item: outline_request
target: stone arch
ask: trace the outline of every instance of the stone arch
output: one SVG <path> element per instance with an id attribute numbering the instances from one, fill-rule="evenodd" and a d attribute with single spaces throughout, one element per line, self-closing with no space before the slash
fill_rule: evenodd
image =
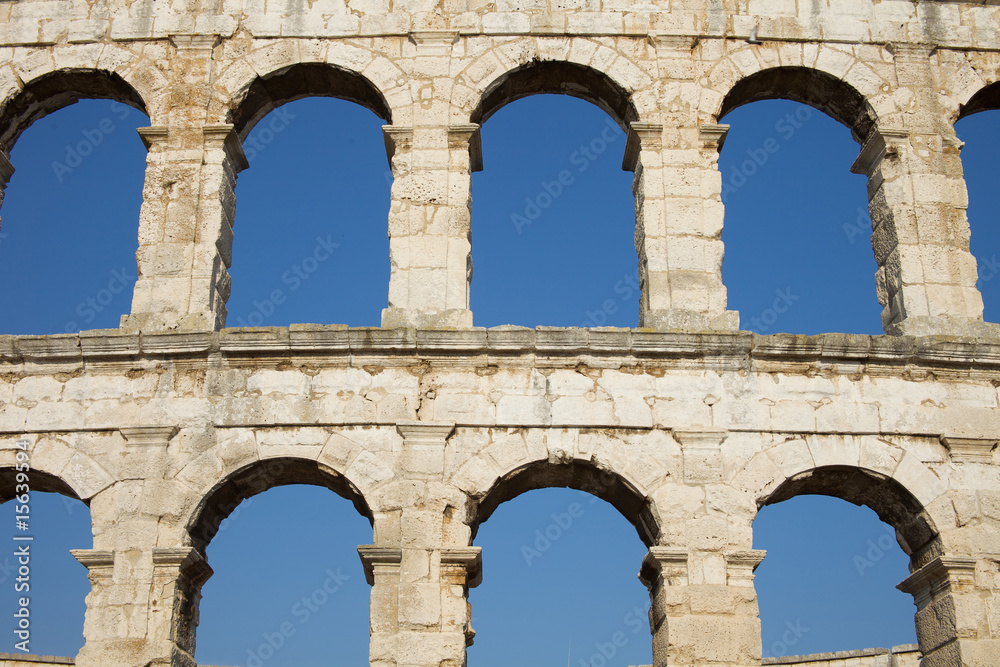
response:
<path id="1" fill-rule="evenodd" d="M 758 453 L 733 477 L 733 485 L 752 495 L 758 508 L 787 500 L 799 495 L 826 495 L 871 508 L 886 523 L 895 528 L 900 546 L 910 557 L 914 569 L 940 554 L 939 531 L 932 510 L 935 500 L 945 493 L 946 485 L 914 455 L 897 446 L 875 438 L 851 436 L 810 436 L 806 438 L 792 438 Z"/>
<path id="2" fill-rule="evenodd" d="M 187 527 L 194 546 L 203 551 L 219 529 L 221 522 L 229 516 L 243 500 L 275 487 L 293 484 L 304 484 L 324 487 L 352 502 L 359 513 L 372 521 L 372 514 L 365 499 L 357 488 L 342 474 L 330 467 L 309 459 L 288 456 L 269 458 L 250 463 L 226 476 L 207 493 L 202 496 Z"/>
<path id="3" fill-rule="evenodd" d="M 270 112 L 287 103 L 308 97 L 332 97 L 356 103 L 370 110 L 387 123 L 393 123 L 392 109 L 383 92 L 373 81 L 358 71 L 334 64 L 322 62 L 296 62 L 254 76 L 252 80 L 245 82 L 233 96 L 229 106 L 227 122 L 231 122 L 240 139 L 244 140 L 256 124 Z"/>
<path id="4" fill-rule="evenodd" d="M 25 82 L 23 86 L 6 92 L 0 108 L 0 146 L 9 153 L 18 138 L 32 123 L 49 114 L 83 99 L 110 99 L 130 106 L 148 115 L 146 102 L 137 89 L 118 72 L 96 67 L 61 68 L 44 72 Z"/>
<path id="5" fill-rule="evenodd" d="M 984 111 L 1000 109 L 1000 82 L 995 82 L 986 85 L 973 94 L 965 103 L 960 105 L 958 119 L 966 117 L 970 115 Z"/>
<path id="6" fill-rule="evenodd" d="M 634 526 L 640 539 L 647 547 L 656 544 L 660 533 L 658 515 L 647 487 L 616 462 L 623 463 L 628 459 L 606 438 L 582 433 L 573 453 L 562 448 L 564 443 L 549 442 L 547 452 L 532 456 L 526 454 L 515 460 L 507 454 L 520 450 L 520 434 L 516 432 L 495 440 L 492 449 L 467 463 L 456 474 L 453 483 L 470 498 L 468 518 L 474 539 L 479 527 L 501 504 L 531 490 L 546 488 L 571 488 L 589 493 L 610 503 Z M 491 463 L 498 460 L 512 461 L 507 465 L 498 466 Z"/>
<path id="7" fill-rule="evenodd" d="M 629 57 L 610 46 L 585 38 L 525 38 L 502 43 L 481 54 L 457 76 L 453 99 L 453 121 L 483 123 L 495 112 L 512 101 L 535 94 L 565 94 L 591 102 L 605 111 L 627 132 L 632 121 L 647 120 L 656 112 L 657 104 L 655 95 L 638 93 L 652 86 L 654 78 Z"/>
<path id="8" fill-rule="evenodd" d="M 850 129 L 855 140 L 862 144 L 877 126 L 878 118 L 873 106 L 858 89 L 843 79 L 821 70 L 802 66 L 779 66 L 758 71 L 738 79 L 725 94 L 716 116 L 720 120 L 734 109 L 746 104 L 767 99 L 787 99 L 811 106 L 825 113 Z"/>
<path id="9" fill-rule="evenodd" d="M 88 505 L 94 496 L 114 483 L 114 478 L 93 459 L 57 436 L 40 436 L 31 448 L 30 473 L 32 491 L 57 493 L 83 502 Z M 0 450 L 0 502 L 6 502 L 14 497 L 16 473 L 16 446 L 13 441 Z"/>
<path id="10" fill-rule="evenodd" d="M 341 435 L 306 429 L 294 436 L 300 444 L 278 446 L 271 443 L 272 435 L 237 433 L 223 438 L 219 445 L 190 462 L 178 475 L 179 479 L 190 487 L 198 489 L 193 509 L 182 522 L 186 529 L 185 541 L 203 552 L 218 530 L 219 526 L 243 500 L 275 487 L 293 484 L 305 484 L 321 486 L 352 502 L 360 514 L 373 523 L 373 515 L 369 501 L 374 489 L 391 480 L 393 471 L 369 452 L 363 451 L 349 439 Z"/>

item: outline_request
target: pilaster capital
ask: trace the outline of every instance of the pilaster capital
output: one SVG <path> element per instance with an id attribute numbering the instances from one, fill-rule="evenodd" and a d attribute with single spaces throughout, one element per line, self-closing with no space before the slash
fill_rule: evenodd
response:
<path id="1" fill-rule="evenodd" d="M 969 557 L 942 554 L 913 573 L 897 586 L 898 590 L 913 595 L 918 608 L 922 608 L 927 602 L 942 592 L 964 586 L 971 586 L 974 582 L 977 559 Z"/>
<path id="2" fill-rule="evenodd" d="M 134 427 L 123 427 L 118 429 L 129 447 L 167 447 L 170 441 L 179 431 L 178 427 L 174 426 L 138 426 Z"/>
<path id="3" fill-rule="evenodd" d="M 641 150 L 652 150 L 659 151 L 662 147 L 662 139 L 663 125 L 658 123 L 634 122 L 630 123 L 622 164 L 622 170 L 627 171 L 634 171 L 638 164 Z"/>
<path id="4" fill-rule="evenodd" d="M 380 575 L 385 574 L 397 575 L 402 561 L 402 549 L 398 547 L 380 547 L 373 545 L 359 545 L 357 549 L 364 569 L 366 581 L 370 585 L 374 585 L 376 573 Z"/>
<path id="5" fill-rule="evenodd" d="M 469 153 L 470 165 L 470 171 L 477 172 L 483 170 L 483 161 L 480 130 L 481 125 L 473 123 L 466 124 L 456 124 L 448 126 L 448 134 L 449 148 L 456 149 L 467 149 Z"/>
<path id="6" fill-rule="evenodd" d="M 926 64 L 931 56 L 937 51 L 937 45 L 926 43 L 913 43 L 891 42 L 886 45 L 886 49 L 892 54 L 895 61 L 900 62 L 920 62 Z"/>
<path id="7" fill-rule="evenodd" d="M 993 451 L 998 443 L 997 438 L 979 438 L 950 436 L 943 433 L 940 437 L 941 444 L 949 450 L 949 455 L 953 461 L 963 463 L 991 463 L 993 458 Z"/>
<path id="8" fill-rule="evenodd" d="M 458 40 L 460 33 L 456 30 L 425 30 L 409 32 L 409 39 L 416 47 L 418 56 L 449 56 L 453 46 Z"/>
<path id="9" fill-rule="evenodd" d="M 728 431 L 724 429 L 706 429 L 702 430 L 690 429 L 671 429 L 671 434 L 675 441 L 682 446 L 682 450 L 697 450 L 718 451 L 722 443 L 728 436 Z"/>
<path id="10" fill-rule="evenodd" d="M 686 585 L 688 581 L 688 565 L 689 555 L 687 550 L 660 546 L 652 546 L 648 551 L 644 558 L 638 575 L 640 580 L 651 592 L 662 582 L 668 585 Z"/>
<path id="11" fill-rule="evenodd" d="M 170 43 L 179 51 L 211 51 L 217 46 L 221 44 L 221 35 L 217 34 L 169 34 Z"/>
<path id="12" fill-rule="evenodd" d="M 864 143 L 857 158 L 850 168 L 851 173 L 865 175 L 871 177 L 884 158 L 897 156 L 903 151 L 909 140 L 909 134 L 906 130 L 888 129 L 875 129 Z"/>
<path id="13" fill-rule="evenodd" d="M 426 479 L 441 479 L 444 473 L 446 440 L 454 431 L 456 425 L 452 422 L 430 422 L 404 421 L 397 424 L 397 430 L 403 439 L 403 449 L 400 463 L 410 477 Z"/>
<path id="14" fill-rule="evenodd" d="M 671 57 L 688 56 L 698 42 L 698 37 L 695 35 L 686 35 L 662 34 L 653 32 L 647 36 L 647 40 L 654 48 L 658 57 Z"/>
<path id="15" fill-rule="evenodd" d="M 88 577 L 93 581 L 104 579 L 110 579 L 113 575 L 115 556 L 115 552 L 111 550 L 83 549 L 74 549 L 69 551 L 75 559 L 88 569 Z"/>
<path id="16" fill-rule="evenodd" d="M 142 127 L 135 128 L 148 152 L 156 150 L 163 146 L 169 139 L 169 131 L 167 126 L 161 125 Z"/>
<path id="17" fill-rule="evenodd" d="M 209 579 L 213 573 L 212 569 L 199 551 L 193 547 L 180 547 L 176 548 L 153 548 L 153 578 L 174 579 L 179 577 L 186 579 L 195 586 L 199 586 Z"/>
<path id="18" fill-rule="evenodd" d="M 698 127 L 699 133 L 699 137 L 702 147 L 707 150 L 713 150 L 717 152 L 721 152 L 730 127 L 728 124 L 703 124 Z"/>
<path id="19" fill-rule="evenodd" d="M 397 431 L 402 437 L 404 441 L 404 446 L 411 445 L 439 445 L 443 446 L 454 431 L 456 426 L 454 422 L 438 422 L 406 420 L 397 423 Z"/>
<path id="20" fill-rule="evenodd" d="M 481 547 L 454 547 L 441 549 L 440 555 L 442 574 L 442 580 L 447 576 L 457 583 L 473 588 L 479 585 L 482 579 Z"/>
<path id="21" fill-rule="evenodd" d="M 206 124 L 202 126 L 205 150 L 214 150 L 223 149 L 230 160 L 233 168 L 237 173 L 247 168 L 249 164 L 242 147 L 242 144 L 232 124 L 224 123 Z"/>
<path id="22" fill-rule="evenodd" d="M 748 587 L 753 586 L 754 572 L 766 556 L 766 550 L 743 550 L 739 551 L 726 552 L 724 555 L 727 567 L 727 585 Z"/>
<path id="23" fill-rule="evenodd" d="M 398 153 L 407 152 L 412 149 L 413 141 L 413 130 L 412 126 L 385 125 L 382 128 L 387 158 L 391 166 L 393 157 Z"/>

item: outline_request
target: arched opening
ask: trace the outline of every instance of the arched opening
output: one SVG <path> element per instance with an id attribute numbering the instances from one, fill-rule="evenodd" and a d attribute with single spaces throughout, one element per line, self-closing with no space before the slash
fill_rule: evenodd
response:
<path id="1" fill-rule="evenodd" d="M 637 326 L 640 291 L 632 175 L 620 170 L 629 123 L 638 117 L 627 93 L 602 73 L 571 63 L 535 62 L 504 74 L 487 89 L 470 119 L 482 125 L 483 170 L 473 176 L 473 253 L 474 279 L 471 289 L 472 310 L 478 325 Z"/>
<path id="2" fill-rule="evenodd" d="M 984 307 L 984 320 L 992 322 L 1000 322 L 1000 212 L 1000 194 L 995 185 L 995 176 L 1000 170 L 1000 110 L 1000 83 L 995 83 L 977 92 L 963 108 L 954 129 L 964 144 L 961 154 L 964 175 L 968 193 L 968 219 L 970 227 L 970 249 L 977 262 L 978 279 L 977 286 L 982 295 Z"/>
<path id="3" fill-rule="evenodd" d="M 34 470 L 27 472 L 30 491 L 26 498 L 17 493 L 17 471 L 11 467 L 0 470 L 0 518 L 8 528 L 9 549 L 0 558 L 0 583 L 7 592 L 0 600 L 0 612 L 8 619 L 13 619 L 0 647 L 1 653 L 63 656 L 72 659 L 84 644 L 83 629 L 87 595 L 90 590 L 87 570 L 71 555 L 70 550 L 91 548 L 93 542 L 90 510 L 63 481 L 52 475 Z M 19 619 L 24 617 L 27 608 L 28 636 L 17 635 Z M 22 607 L 22 598 L 27 598 L 28 604 Z"/>
<path id="4" fill-rule="evenodd" d="M 0 148 L 10 152 L 10 165 L 0 164 L 0 198 L 3 202 L 0 236 L 0 280 L 11 287 L 0 295 L 0 307 L 5 313 L 3 334 L 70 333 L 88 329 L 117 328 L 122 315 L 129 312 L 136 274 L 137 222 L 142 196 L 146 152 L 134 129 L 148 124 L 139 94 L 119 77 L 103 71 L 59 71 L 38 79 L 5 104 L 0 115 Z"/>
<path id="5" fill-rule="evenodd" d="M 776 658 L 846 650 L 899 647 L 916 643 L 913 598 L 895 588 L 910 574 L 910 569 L 926 562 L 938 552 L 937 532 L 918 501 L 898 483 L 868 470 L 830 465 L 792 477 L 767 497 L 754 525 L 754 547 L 767 550 L 767 556 L 756 572 L 755 584 L 759 600 L 764 656 Z"/>
<path id="6" fill-rule="evenodd" d="M 879 267 L 871 248 L 872 225 L 864 176 L 850 173 L 861 142 L 874 130 L 875 114 L 854 88 L 826 74 L 802 68 L 778 68 L 753 75 L 737 83 L 723 101 L 719 117 L 731 126 L 719 158 L 725 214 L 723 274 L 731 309 L 740 311 L 741 328 L 761 334 L 780 333 L 816 334 L 830 331 L 873 334 L 881 333 L 880 308 L 875 277 Z"/>
<path id="7" fill-rule="evenodd" d="M 386 222 L 392 178 L 387 164 L 381 126 L 390 120 L 390 111 L 378 91 L 362 77 L 331 66 L 307 64 L 294 66 L 255 80 L 231 115 L 250 167 L 237 180 L 231 294 L 228 303 L 227 326 L 283 326 L 293 323 L 346 324 L 353 326 L 377 326 L 387 297 L 390 266 Z"/>
<path id="8" fill-rule="evenodd" d="M 368 606 L 370 593 L 356 547 L 372 540 L 369 512 L 361 497 L 345 479 L 311 462 L 293 459 L 272 459 L 249 466 L 231 476 L 206 499 L 191 535 L 198 547 L 203 549 L 215 574 L 202 586 L 196 654 L 199 664 L 284 665 L 318 666 L 331 664 L 364 665 L 368 662 Z"/>
<path id="9" fill-rule="evenodd" d="M 649 664 L 652 658 L 648 612 L 650 604 L 648 591 L 635 577 L 646 551 L 647 535 L 638 540 L 634 529 L 642 535 L 649 529 L 648 508 L 621 478 L 599 472 L 592 466 L 574 463 L 530 465 L 506 477 L 480 501 L 474 526 L 476 545 L 482 547 L 483 583 L 469 594 L 476 642 L 469 650 L 469 664 L 478 667 L 496 667 L 513 664 L 561 664 L 566 660 L 575 667 L 601 667 L 605 665 Z"/>
<path id="10" fill-rule="evenodd" d="M 230 121 L 241 140 L 245 141 L 260 120 L 283 105 L 298 100 L 311 97 L 329 97 L 345 100 L 363 106 L 387 123 L 392 123 L 390 108 L 382 95 L 372 83 L 360 75 L 331 65 L 315 63 L 304 63 L 286 67 L 255 79 L 236 101 L 230 115 Z"/>
<path id="11" fill-rule="evenodd" d="M 856 142 L 863 145 L 877 125 L 877 118 L 873 108 L 856 89 L 839 79 L 822 71 L 804 67 L 776 67 L 749 75 L 735 84 L 724 99 L 717 117 L 721 119 L 743 105 L 765 100 L 782 99 L 796 102 L 810 106 L 822 112 L 847 127 Z"/>

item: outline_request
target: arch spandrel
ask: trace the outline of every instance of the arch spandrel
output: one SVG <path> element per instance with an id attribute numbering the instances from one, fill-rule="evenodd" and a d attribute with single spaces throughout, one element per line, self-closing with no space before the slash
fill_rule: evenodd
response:
<path id="1" fill-rule="evenodd" d="M 452 98 L 452 123 L 482 123 L 506 104 L 533 94 L 567 94 L 595 104 L 610 115 L 624 130 L 633 121 L 653 122 L 658 119 L 658 96 L 641 94 L 655 86 L 655 58 L 644 63 L 600 41 L 584 37 L 560 38 L 526 37 L 498 43 L 481 52 L 456 75 Z"/>

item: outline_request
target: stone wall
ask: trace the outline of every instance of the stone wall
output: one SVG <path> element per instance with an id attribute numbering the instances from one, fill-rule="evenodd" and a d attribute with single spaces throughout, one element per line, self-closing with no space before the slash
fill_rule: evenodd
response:
<path id="1" fill-rule="evenodd" d="M 0 187 L 12 174 L 8 151 L 31 122 L 82 97 L 114 98 L 144 111 L 151 121 L 139 134 L 149 151 L 136 241 L 138 274 L 131 311 L 118 330 L 0 338 L 0 495 L 12 497 L 17 451 L 30 451 L 33 486 L 83 499 L 91 508 L 95 548 L 76 552 L 91 580 L 79 667 L 193 666 L 200 586 L 212 573 L 203 553 L 221 521 L 243 499 L 283 483 L 318 483 L 349 499 L 373 523 L 373 543 L 359 549 L 372 588 L 370 661 L 373 667 L 461 667 L 472 634 L 466 593 L 483 575 L 474 532 L 499 504 L 529 489 L 564 485 L 593 493 L 617 507 L 649 548 L 640 573 L 650 592 L 653 665 L 760 666 L 762 641 L 752 572 L 766 555 L 752 548 L 752 524 L 759 507 L 805 493 L 822 493 L 869 506 L 894 528 L 913 572 L 899 587 L 914 596 L 923 667 L 1000 663 L 1000 454 L 1000 326 L 983 321 L 954 120 L 1000 104 L 1000 8 L 991 3 L 830 0 L 827 4 L 769 0 L 692 2 L 320 0 L 311 3 L 17 0 L 0 6 Z M 597 103 L 629 134 L 623 167 L 635 173 L 636 247 L 641 289 L 640 329 L 475 328 L 470 306 L 470 175 L 483 164 L 478 127 L 507 102 L 532 93 L 567 93 Z M 256 123 L 285 102 L 313 94 L 361 103 L 382 118 L 393 181 L 388 221 L 392 272 L 381 329 L 348 329 L 328 323 L 272 329 L 225 329 L 238 173 L 249 166 L 241 144 Z M 748 102 L 778 97 L 809 103 L 850 127 L 860 147 L 854 170 L 867 175 L 884 336 L 758 336 L 740 332 L 721 278 L 723 208 L 717 159 L 727 131 L 724 113 Z"/>
<path id="2" fill-rule="evenodd" d="M 887 649 L 870 649 L 798 656 L 790 656 L 778 658 L 764 658 L 762 665 L 794 665 L 798 667 L 918 667 L 920 663 L 920 653 L 917 645 L 902 645 Z"/>

